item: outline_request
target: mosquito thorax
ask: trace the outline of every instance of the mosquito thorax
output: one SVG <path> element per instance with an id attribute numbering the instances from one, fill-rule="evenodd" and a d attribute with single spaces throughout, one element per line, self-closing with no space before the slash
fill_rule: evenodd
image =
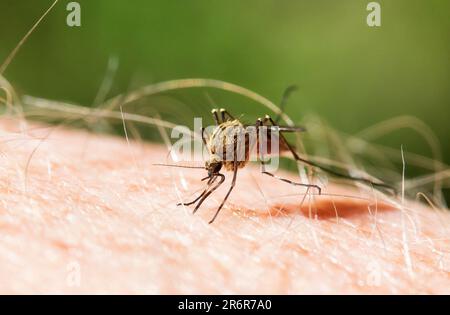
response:
<path id="1" fill-rule="evenodd" d="M 214 130 L 209 139 L 209 150 L 211 155 L 216 156 L 209 159 L 217 159 L 221 161 L 221 167 L 223 167 L 228 171 L 233 171 L 235 162 L 234 161 L 236 152 L 237 165 L 239 169 L 247 165 L 249 154 L 248 134 L 244 125 L 240 121 L 235 119 L 222 122 Z"/>

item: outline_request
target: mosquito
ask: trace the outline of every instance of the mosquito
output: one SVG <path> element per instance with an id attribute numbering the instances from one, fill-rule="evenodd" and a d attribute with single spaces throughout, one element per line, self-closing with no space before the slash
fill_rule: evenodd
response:
<path id="1" fill-rule="evenodd" d="M 233 173 L 232 181 L 224 198 L 209 223 L 213 223 L 222 209 L 236 184 L 238 170 L 244 168 L 249 162 L 250 154 L 255 144 L 261 173 L 295 186 L 301 186 L 311 189 L 316 189 L 318 194 L 321 195 L 321 186 L 297 182 L 278 176 L 266 170 L 266 164 L 264 154 L 270 154 L 271 141 L 271 133 L 277 132 L 279 153 L 289 152 L 296 161 L 319 169 L 337 177 L 365 183 L 380 188 L 389 189 L 395 192 L 393 187 L 382 182 L 376 182 L 363 177 L 356 177 L 341 173 L 312 161 L 300 157 L 292 145 L 285 138 L 284 133 L 303 132 L 307 130 L 300 126 L 282 126 L 278 124 L 281 114 L 274 119 L 267 115 L 263 118 L 258 118 L 253 126 L 253 131 L 252 135 L 256 135 L 256 139 L 252 145 L 251 136 L 248 130 L 249 125 L 244 125 L 240 120 L 235 118 L 224 108 L 211 110 L 215 125 L 214 129 L 210 135 L 206 135 L 205 128 L 202 128 L 201 133 L 203 143 L 206 147 L 209 155 L 204 167 L 157 164 L 155 165 L 205 169 L 208 175 L 200 180 L 207 181 L 206 187 L 199 196 L 189 202 L 178 203 L 177 206 L 183 205 L 188 206 L 196 204 L 192 214 L 195 214 L 206 199 L 224 183 L 226 176 L 220 172 L 224 169 Z M 280 107 L 281 113 L 289 95 L 297 87 L 293 86 L 285 90 Z M 260 130 L 265 128 L 266 133 L 265 138 Z"/>

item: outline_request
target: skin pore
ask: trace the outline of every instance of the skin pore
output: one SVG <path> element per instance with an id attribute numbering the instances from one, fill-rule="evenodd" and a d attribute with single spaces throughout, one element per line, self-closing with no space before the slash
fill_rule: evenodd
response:
<path id="1" fill-rule="evenodd" d="M 410 201 L 388 200 L 376 191 L 363 186 L 357 188 L 331 183 L 323 185 L 323 196 L 304 196 L 305 190 L 260 174 L 258 166 L 249 166 L 239 172 L 236 187 L 214 224 L 208 225 L 227 189 L 232 176 L 228 172 L 225 184 L 207 200 L 194 216 L 190 207 L 175 206 L 179 202 L 194 199 L 206 183 L 199 181 L 206 175 L 204 170 L 165 168 L 152 165 L 166 161 L 167 149 L 157 144 L 128 143 L 122 138 L 30 123 L 21 131 L 16 121 L 3 118 L 0 123 L 0 293 L 36 293 L 229 294 L 376 293 L 450 293 L 450 213 Z M 297 175 L 278 171 L 285 177 L 295 180 Z"/>

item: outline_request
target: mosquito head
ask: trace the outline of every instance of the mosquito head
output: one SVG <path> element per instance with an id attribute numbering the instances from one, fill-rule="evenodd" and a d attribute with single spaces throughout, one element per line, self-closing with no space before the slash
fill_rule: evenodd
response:
<path id="1" fill-rule="evenodd" d="M 222 160 L 216 155 L 211 155 L 210 159 L 205 163 L 205 167 L 208 172 L 208 175 L 211 176 L 220 172 L 221 169 L 223 164 Z"/>

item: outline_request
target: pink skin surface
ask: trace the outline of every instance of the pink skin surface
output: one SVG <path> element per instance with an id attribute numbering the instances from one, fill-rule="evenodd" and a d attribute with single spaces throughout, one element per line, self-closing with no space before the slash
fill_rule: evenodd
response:
<path id="1" fill-rule="evenodd" d="M 278 294 L 327 293 L 336 294 L 367 293 L 450 293 L 450 213 L 408 201 L 391 200 L 368 188 L 351 188 L 338 183 L 324 186 L 322 196 L 308 196 L 302 201 L 305 191 L 259 173 L 259 167 L 249 166 L 239 172 L 235 190 L 215 222 L 208 225 L 232 178 L 229 172 L 225 184 L 192 216 L 192 207 L 177 207 L 175 203 L 194 199 L 205 183 L 199 180 L 206 175 L 204 170 L 189 170 L 159 167 L 151 164 L 166 162 L 167 150 L 160 145 L 128 143 L 123 139 L 73 130 L 30 124 L 26 132 L 20 132 L 12 122 L 1 120 L 0 128 L 0 293 L 121 293 L 144 294 L 175 293 L 187 294 L 266 293 Z M 295 174 L 278 173 L 295 180 Z"/>

